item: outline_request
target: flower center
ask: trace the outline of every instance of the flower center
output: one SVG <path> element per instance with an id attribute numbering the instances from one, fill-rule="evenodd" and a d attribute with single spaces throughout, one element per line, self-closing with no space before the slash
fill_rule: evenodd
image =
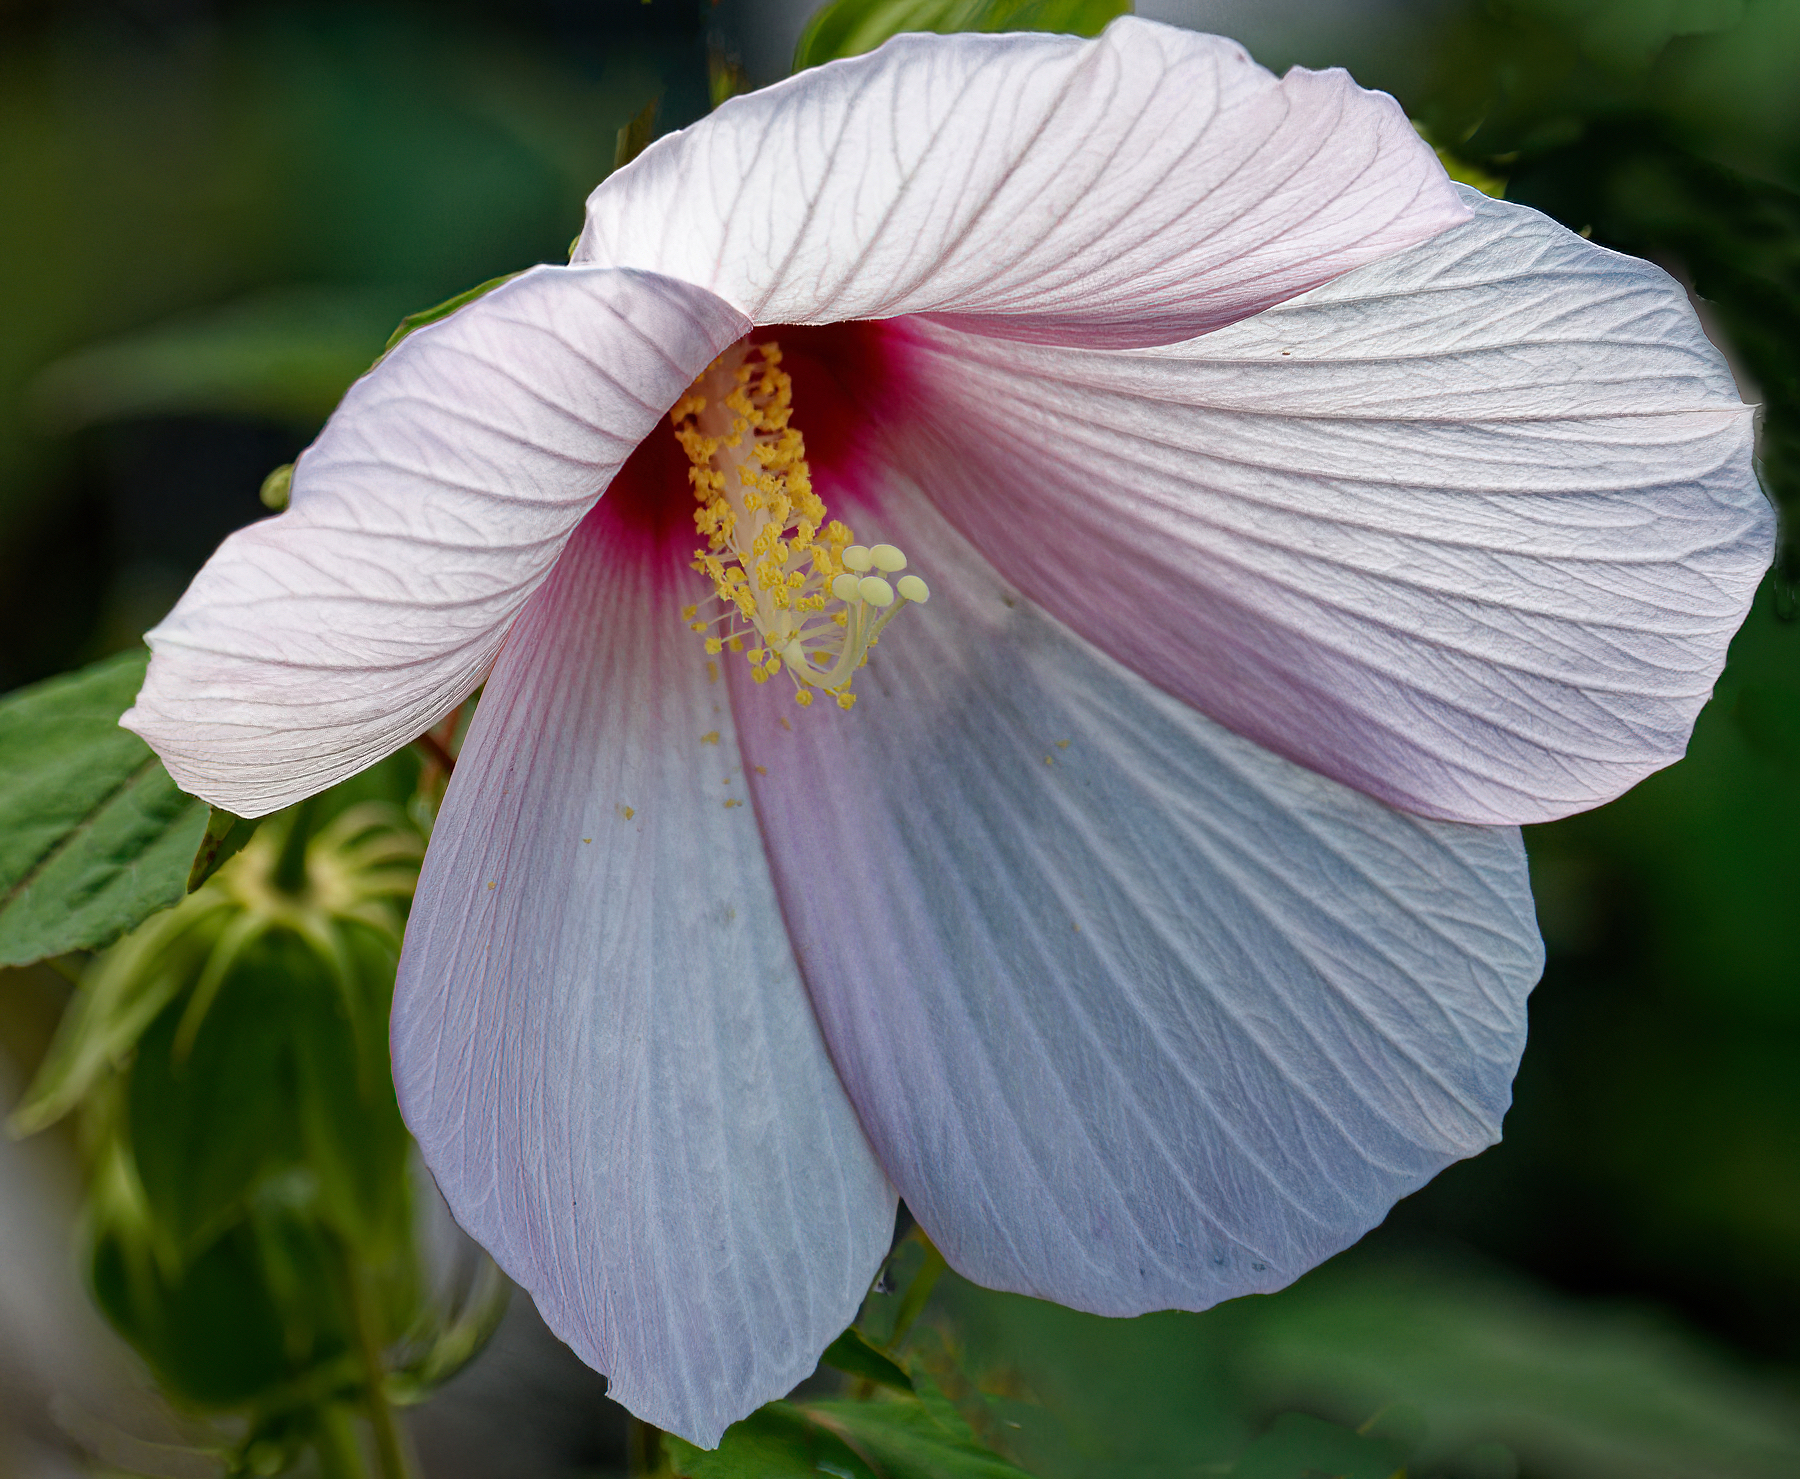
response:
<path id="1" fill-rule="evenodd" d="M 693 568 L 712 579 L 714 595 L 682 612 L 710 653 L 744 653 L 759 684 L 785 669 L 795 684 L 796 702 L 810 706 L 815 687 L 833 695 L 843 710 L 855 704 L 851 681 L 888 622 L 908 603 L 925 603 L 930 589 L 916 574 L 886 579 L 907 567 L 906 555 L 893 545 L 861 546 L 843 522 L 831 520 L 811 481 L 802 435 L 791 423 L 792 386 L 777 344 L 740 342 L 711 364 L 670 412 L 676 438 L 690 458 L 696 528 L 707 544 L 695 552 Z"/>

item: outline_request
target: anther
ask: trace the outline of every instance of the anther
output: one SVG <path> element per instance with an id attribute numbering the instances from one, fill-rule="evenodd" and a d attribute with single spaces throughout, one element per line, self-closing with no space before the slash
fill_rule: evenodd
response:
<path id="1" fill-rule="evenodd" d="M 901 576 L 896 590 L 884 577 L 907 569 L 906 554 L 893 544 L 859 545 L 842 521 L 831 519 L 812 482 L 801 434 L 792 423 L 792 388 L 775 345 L 734 345 L 701 376 L 671 412 L 675 435 L 691 464 L 689 480 L 698 506 L 693 521 L 705 547 L 695 550 L 693 567 L 713 584 L 718 612 L 701 619 L 696 606 L 685 607 L 681 616 L 714 656 L 724 649 L 744 654 L 758 683 L 786 670 L 796 685 L 795 702 L 809 707 L 815 690 L 823 690 L 847 710 L 855 701 L 850 684 L 888 623 L 906 603 L 928 600 L 929 590 L 917 576 Z"/>

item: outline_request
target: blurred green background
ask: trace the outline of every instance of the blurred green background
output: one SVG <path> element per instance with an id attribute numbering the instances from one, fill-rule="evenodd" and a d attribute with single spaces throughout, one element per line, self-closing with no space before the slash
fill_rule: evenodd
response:
<path id="1" fill-rule="evenodd" d="M 1110 1324 L 945 1283 L 919 1339 L 954 1349 L 988 1394 L 1001 1446 L 1045 1476 L 1219 1473 L 1279 1413 L 1295 1411 L 1401 1434 L 1418 1475 L 1625 1479 L 1800 1475 L 1800 630 L 1791 583 L 1770 578 L 1684 760 L 1605 809 L 1528 834 L 1549 961 L 1503 1145 L 1442 1175 L 1357 1248 L 1287 1293 L 1210 1313 Z M 769 81 L 785 73 L 807 6 L 743 0 L 535 0 L 501 4 L 14 3 L 0 20 L 0 691 L 134 645 L 225 533 L 258 516 L 262 475 L 295 455 L 403 314 L 496 274 L 564 257 L 586 193 L 612 166 L 618 129 L 654 99 L 658 132 L 700 116 L 721 80 Z M 1236 36 L 1268 67 L 1339 65 L 1398 96 L 1439 147 L 1598 241 L 1653 258 L 1688 282 L 1762 418 L 1764 480 L 1785 512 L 1800 493 L 1800 0 L 1153 0 L 1139 13 Z M 113 1401 L 107 1433 L 162 1421 L 116 1394 L 141 1388 L 128 1359 L 80 1304 L 67 1249 L 73 1141 L 53 1138 L 0 1153 L 0 1475 L 61 1473 L 96 1441 L 88 1408 Z M 624 1464 L 623 1426 L 588 1376 L 516 1309 L 495 1348 L 413 1422 L 427 1474 L 603 1472 Z M 42 967 L 0 975 L 0 1087 L 11 1102 L 41 1055 L 68 985 Z M 166 1473 L 135 1450 L 117 1466 Z"/>

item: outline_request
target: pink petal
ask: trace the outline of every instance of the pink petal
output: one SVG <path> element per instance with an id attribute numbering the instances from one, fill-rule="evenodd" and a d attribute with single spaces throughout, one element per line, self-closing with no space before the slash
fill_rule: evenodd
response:
<path id="1" fill-rule="evenodd" d="M 709 681 L 703 650 L 677 613 L 691 576 L 621 516 L 614 494 L 582 524 L 553 575 L 525 610 L 489 681 L 435 831 L 411 919 L 393 1012 L 393 1058 L 404 1114 L 456 1218 L 532 1296 L 552 1329 L 610 1378 L 612 1395 L 645 1420 L 709 1447 L 731 1423 L 808 1375 L 820 1351 L 854 1316 L 892 1236 L 894 1199 L 824 1051 L 781 921 L 743 775 L 724 683 Z"/>
<path id="2" fill-rule="evenodd" d="M 550 569 L 570 533 L 635 447 L 698 373 L 749 326 L 731 308 L 698 288 L 641 273 L 547 267 L 534 269 L 438 324 L 415 332 L 353 387 L 295 471 L 290 510 L 229 537 L 149 640 L 155 654 L 136 706 L 122 720 L 151 744 L 182 788 L 241 815 L 259 817 L 370 765 L 428 728 L 479 684 L 521 607 Z"/>
<path id="3" fill-rule="evenodd" d="M 893 454 L 1007 578 L 1111 654 L 1241 734 L 1373 795 L 1424 815 L 1478 822 L 1535 822 L 1599 804 L 1679 757 L 1772 552 L 1773 518 L 1752 469 L 1752 418 L 1676 283 L 1654 266 L 1591 246 L 1538 214 L 1467 192 L 1478 217 L 1468 225 L 1215 335 L 1153 352 L 1084 352 L 1022 346 L 909 323 L 911 394 L 894 389 L 873 413 L 894 429 Z"/>
<path id="4" fill-rule="evenodd" d="M 980 1282 L 1118 1316 L 1277 1288 L 1354 1239 L 1443 1166 L 1496 1140 L 1525 1033 L 1525 997 L 1542 964 L 1519 833 L 1419 820 L 1287 762 L 1224 730 L 1106 657 L 1006 586 L 916 495 L 893 492 L 878 518 L 855 512 L 857 534 L 896 541 L 931 582 L 930 604 L 901 611 L 858 678 L 854 710 L 797 709 L 778 680 L 755 689 L 733 665 L 733 696 L 784 911 L 837 1067 L 892 1179 L 955 1268 Z"/>
<path id="5" fill-rule="evenodd" d="M 1358 89 L 1345 73 L 1295 71 L 1278 81 L 1231 41 L 1125 17 L 1094 42 L 1048 35 L 902 35 L 870 55 L 834 63 L 725 104 L 705 120 L 657 144 L 594 191 L 575 260 L 646 268 L 707 287 L 760 323 L 816 323 L 930 312 L 978 319 L 983 332 L 1028 339 L 1115 345 L 1169 343 L 1234 321 L 1467 219 L 1441 168 L 1390 97 Z"/>

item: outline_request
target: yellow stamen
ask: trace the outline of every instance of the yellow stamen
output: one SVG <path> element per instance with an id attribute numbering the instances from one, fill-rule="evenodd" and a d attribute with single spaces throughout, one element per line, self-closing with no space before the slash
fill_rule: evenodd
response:
<path id="1" fill-rule="evenodd" d="M 712 580 L 719 613 L 695 619 L 699 607 L 682 609 L 691 629 L 705 637 L 707 653 L 746 653 L 756 683 L 785 669 L 796 685 L 795 701 L 809 707 L 814 687 L 830 692 L 845 711 L 855 703 L 850 682 L 884 627 L 904 606 L 928 601 L 929 589 L 920 577 L 908 574 L 892 585 L 884 577 L 907 568 L 906 555 L 894 545 L 860 546 L 843 523 L 831 519 L 813 487 L 801 432 L 791 425 L 792 386 L 777 345 L 738 343 L 712 364 L 670 411 L 675 436 L 690 460 L 689 479 L 696 499 L 695 528 L 706 544 L 694 552 L 693 568 Z"/>

